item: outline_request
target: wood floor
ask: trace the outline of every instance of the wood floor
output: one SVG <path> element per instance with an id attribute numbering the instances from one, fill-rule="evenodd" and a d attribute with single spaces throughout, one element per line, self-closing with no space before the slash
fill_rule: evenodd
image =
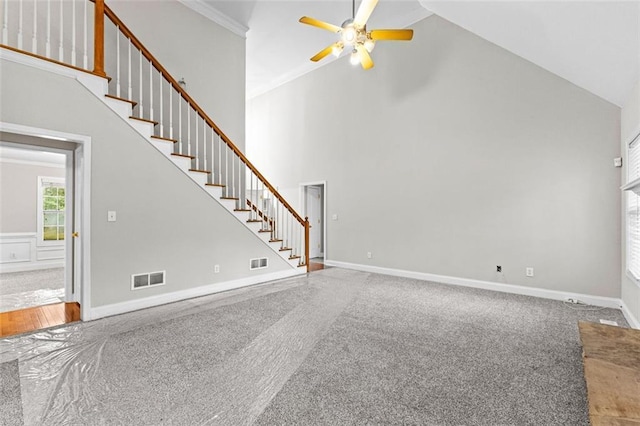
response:
<path id="1" fill-rule="evenodd" d="M 325 267 L 323 263 L 316 262 L 312 261 L 310 261 L 309 266 L 309 272 L 312 272 L 324 269 Z"/>
<path id="2" fill-rule="evenodd" d="M 4 337 L 28 332 L 73 322 L 80 320 L 80 305 L 75 301 L 70 303 L 60 303 L 47 305 L 0 313 L 0 337 Z"/>

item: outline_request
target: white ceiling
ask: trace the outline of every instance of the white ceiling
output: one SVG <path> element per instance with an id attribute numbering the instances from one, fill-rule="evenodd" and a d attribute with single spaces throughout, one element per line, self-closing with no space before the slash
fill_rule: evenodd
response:
<path id="1" fill-rule="evenodd" d="M 550 1 L 493 1 L 471 0 L 462 1 L 400 0 L 380 0 L 368 24 L 370 28 L 399 28 L 408 26 L 434 13 L 518 55 L 619 106 L 623 104 L 640 75 L 640 0 L 617 1 L 613 0 L 589 1 L 562 0 Z M 247 97 L 253 97 L 332 61 L 328 58 L 315 65 L 308 58 L 336 40 L 332 33 L 298 23 L 299 18 L 305 15 L 338 25 L 351 16 L 351 0 L 181 0 L 187 4 L 197 4 L 214 9 L 237 24 L 236 28 L 248 27 L 247 38 Z"/>

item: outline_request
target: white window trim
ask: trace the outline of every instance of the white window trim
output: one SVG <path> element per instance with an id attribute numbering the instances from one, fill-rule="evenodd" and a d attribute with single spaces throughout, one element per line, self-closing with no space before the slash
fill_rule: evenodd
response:
<path id="1" fill-rule="evenodd" d="M 42 196 L 43 182 L 60 183 L 64 185 L 65 189 L 65 218 L 68 211 L 66 207 L 69 201 L 69 195 L 66 187 L 65 178 L 56 177 L 38 176 L 37 209 L 37 246 L 45 246 L 49 247 L 54 246 L 64 246 L 67 238 L 67 222 L 65 219 L 65 240 L 51 241 L 45 241 L 43 233 L 43 198 Z"/>
<path id="2" fill-rule="evenodd" d="M 624 240 L 625 238 L 625 275 L 640 288 L 640 277 L 636 277 L 630 269 L 629 267 L 630 251 L 629 224 L 628 203 L 628 198 L 625 194 L 623 205 L 625 225 Z M 627 183 L 621 187 L 622 192 L 629 191 L 634 192 L 640 196 L 640 176 L 630 181 L 629 180 L 629 175 L 632 164 L 630 164 L 630 147 L 635 142 L 640 143 L 640 133 L 637 133 L 626 145 L 626 169 L 627 175 L 626 177 Z"/>

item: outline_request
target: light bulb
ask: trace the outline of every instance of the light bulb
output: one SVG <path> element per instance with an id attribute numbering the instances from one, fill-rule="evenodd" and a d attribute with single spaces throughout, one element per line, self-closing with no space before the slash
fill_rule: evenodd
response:
<path id="1" fill-rule="evenodd" d="M 341 44 L 335 44 L 332 49 L 332 53 L 335 57 L 339 57 L 343 50 L 343 45 Z"/>
<path id="2" fill-rule="evenodd" d="M 343 40 L 345 44 L 352 44 L 355 42 L 356 38 L 356 33 L 355 29 L 351 26 L 344 28 L 343 33 Z"/>
<path id="3" fill-rule="evenodd" d="M 372 40 L 371 39 L 367 39 L 364 43 L 364 45 L 365 49 L 369 52 L 372 52 L 375 46 L 375 42 Z"/>
<path id="4" fill-rule="evenodd" d="M 350 59 L 350 63 L 353 65 L 358 65 L 360 62 L 360 58 L 358 53 L 356 49 L 354 49 L 351 54 Z"/>

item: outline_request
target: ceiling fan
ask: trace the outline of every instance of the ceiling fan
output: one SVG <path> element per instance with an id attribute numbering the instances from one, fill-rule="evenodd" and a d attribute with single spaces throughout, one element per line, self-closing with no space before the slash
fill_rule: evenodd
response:
<path id="1" fill-rule="evenodd" d="M 372 68 L 374 64 L 370 54 L 374 47 L 376 41 L 387 40 L 410 41 L 413 36 L 413 29 L 383 29 L 367 31 L 366 24 L 379 0 L 363 0 L 355 14 L 355 0 L 352 0 L 352 18 L 348 19 L 338 26 L 305 16 L 301 17 L 299 22 L 327 30 L 339 34 L 340 39 L 316 54 L 310 60 L 315 62 L 319 61 L 332 53 L 336 56 L 340 55 L 345 48 L 352 50 L 350 60 L 353 65 L 361 64 L 365 70 Z"/>

